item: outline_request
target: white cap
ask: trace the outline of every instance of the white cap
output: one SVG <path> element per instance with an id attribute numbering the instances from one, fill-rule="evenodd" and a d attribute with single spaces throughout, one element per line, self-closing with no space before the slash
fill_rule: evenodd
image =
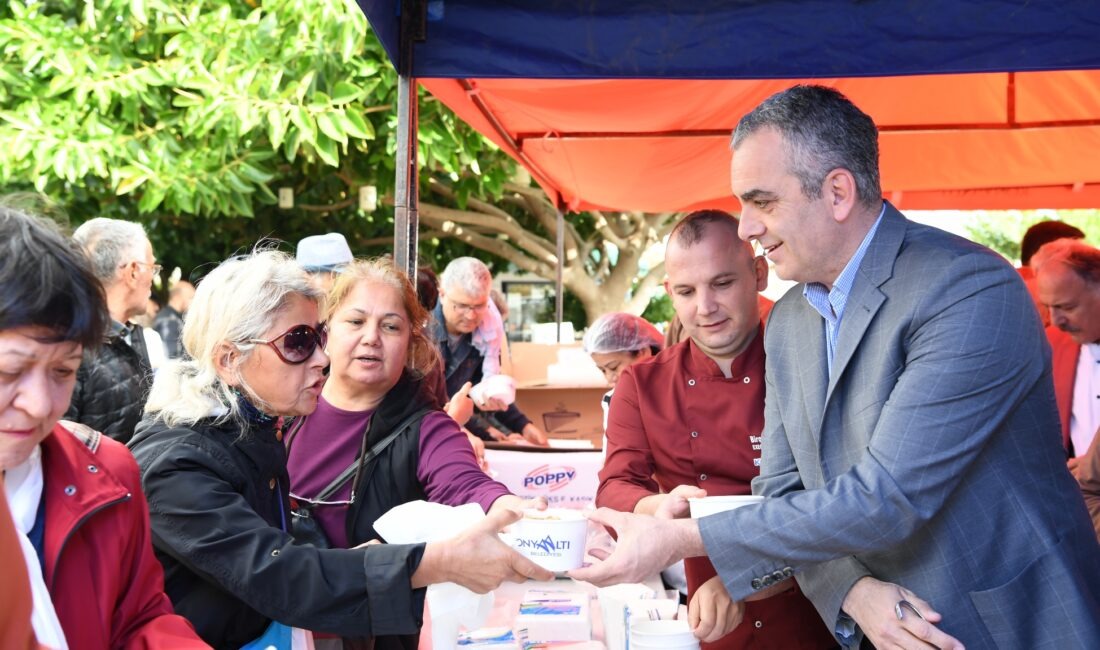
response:
<path id="1" fill-rule="evenodd" d="M 299 265 L 309 272 L 330 271 L 337 271 L 354 260 L 349 246 L 344 236 L 338 233 L 328 233 L 323 235 L 309 236 L 299 241 L 297 248 L 296 259 Z"/>

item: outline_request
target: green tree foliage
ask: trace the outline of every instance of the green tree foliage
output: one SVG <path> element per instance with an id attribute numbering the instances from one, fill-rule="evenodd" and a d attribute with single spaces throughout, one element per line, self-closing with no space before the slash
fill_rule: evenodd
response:
<path id="1" fill-rule="evenodd" d="M 1087 242 L 1095 246 L 1100 245 L 1100 210 L 1078 210 L 1036 210 L 1014 211 L 993 211 L 977 214 L 967 229 L 971 239 L 1000 253 L 1013 262 L 1019 264 L 1021 239 L 1029 227 L 1041 221 L 1058 220 L 1077 227 L 1085 233 Z"/>
<path id="2" fill-rule="evenodd" d="M 157 254 L 169 269 L 179 265 L 187 276 L 268 236 L 293 243 L 305 235 L 341 231 L 360 255 L 388 251 L 393 232 L 392 201 L 396 139 L 396 76 L 354 0 L 68 0 L 11 0 L 0 8 L 0 180 L 5 192 L 34 189 L 62 204 L 76 223 L 98 215 L 145 222 Z M 510 266 L 553 279 L 556 269 L 554 207 L 529 179 L 517 178 L 514 162 L 423 92 L 420 105 L 421 251 L 436 266 L 475 247 L 495 271 Z M 637 280 L 640 255 L 666 232 L 674 215 L 571 215 L 566 235 L 565 282 L 590 318 L 622 306 L 636 285 L 634 311 L 644 308 L 643 294 L 659 280 L 660 269 Z M 374 186 L 381 205 L 375 210 L 359 210 L 359 189 Z M 276 198 L 283 187 L 294 191 L 294 208 L 279 209 Z"/>
<path id="3" fill-rule="evenodd" d="M 350 239 L 382 237 L 393 229 L 387 209 L 373 215 L 358 212 L 358 187 L 372 184 L 383 197 L 393 185 L 395 77 L 359 9 L 350 0 L 320 0 L 244 2 L 235 0 L 106 0 L 94 3 L 13 1 L 0 11 L 0 141 L 7 143 L 0 158 L 0 181 L 10 188 L 29 185 L 68 206 L 77 222 L 96 215 L 141 219 L 154 227 L 158 248 L 173 251 L 198 237 L 231 249 L 255 240 L 255 233 L 280 236 L 350 226 Z M 422 106 L 422 163 L 430 172 L 454 176 L 474 166 L 472 190 L 499 188 L 512 169 L 509 161 L 433 101 Z M 297 209 L 283 212 L 274 207 L 280 186 L 294 189 Z M 256 218 L 254 223 L 224 217 Z"/>

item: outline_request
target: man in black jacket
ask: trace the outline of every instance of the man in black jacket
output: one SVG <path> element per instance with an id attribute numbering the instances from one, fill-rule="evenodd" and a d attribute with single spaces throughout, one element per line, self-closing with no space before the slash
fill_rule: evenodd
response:
<path id="1" fill-rule="evenodd" d="M 93 270 L 103 285 L 112 322 L 106 341 L 98 350 L 85 350 L 71 402 L 64 419 L 82 423 L 124 443 L 130 439 L 141 416 L 152 380 L 152 376 L 142 328 L 129 320 L 145 312 L 153 278 L 160 270 L 145 232 L 139 224 L 97 217 L 81 225 L 74 233 L 74 240 L 84 248 L 92 263 Z"/>
<path id="2" fill-rule="evenodd" d="M 185 352 L 181 336 L 184 322 L 184 316 L 195 294 L 195 286 L 185 280 L 180 280 L 170 289 L 168 303 L 157 313 L 152 326 L 161 337 L 168 358 L 175 359 L 183 357 Z"/>
<path id="3" fill-rule="evenodd" d="M 439 301 L 434 310 L 430 331 L 432 337 L 439 347 L 442 356 L 448 396 L 452 397 L 468 382 L 476 385 L 491 373 L 483 372 L 485 354 L 475 346 L 472 335 L 482 323 L 489 308 L 492 278 L 489 269 L 480 261 L 470 256 L 454 259 L 445 269 L 440 277 Z M 484 416 L 491 412 L 493 417 L 519 437 L 538 445 L 546 445 L 546 435 L 520 411 L 514 403 L 506 404 L 497 399 L 487 399 L 476 404 L 478 413 L 465 424 L 468 430 L 484 440 L 503 440 L 509 436 L 491 424 Z"/>

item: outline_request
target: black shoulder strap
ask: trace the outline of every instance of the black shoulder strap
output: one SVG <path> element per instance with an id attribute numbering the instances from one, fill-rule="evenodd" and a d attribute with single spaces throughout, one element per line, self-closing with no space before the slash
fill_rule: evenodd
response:
<path id="1" fill-rule="evenodd" d="M 412 413 L 399 423 L 387 436 L 380 440 L 365 453 L 361 453 L 355 460 L 314 498 L 318 501 L 324 501 L 328 499 L 356 474 L 361 467 L 380 454 L 418 418 L 427 413 L 429 409 L 424 409 Z M 364 431 L 364 447 L 367 433 L 368 432 Z"/>

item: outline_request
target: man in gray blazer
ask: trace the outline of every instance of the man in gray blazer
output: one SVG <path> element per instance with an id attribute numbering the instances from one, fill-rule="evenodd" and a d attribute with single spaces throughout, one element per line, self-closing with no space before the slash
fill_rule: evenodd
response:
<path id="1" fill-rule="evenodd" d="M 603 562 L 572 575 L 601 584 L 636 580 L 682 556 L 708 554 L 733 599 L 740 599 L 794 576 L 843 644 L 856 647 L 864 636 L 877 646 L 912 648 L 1100 648 L 1100 551 L 1079 491 L 1065 466 L 1047 348 L 1041 326 L 1022 281 L 1007 262 L 986 249 L 936 229 L 909 222 L 880 196 L 877 131 L 871 119 L 834 89 L 800 85 L 771 97 L 741 120 L 733 137 L 732 187 L 742 204 L 740 237 L 760 244 L 781 278 L 802 282 L 775 305 L 765 334 L 767 391 L 761 474 L 752 487 L 769 501 L 698 520 L 660 520 L 600 510 L 592 518 L 619 531 L 619 547 Z"/>

